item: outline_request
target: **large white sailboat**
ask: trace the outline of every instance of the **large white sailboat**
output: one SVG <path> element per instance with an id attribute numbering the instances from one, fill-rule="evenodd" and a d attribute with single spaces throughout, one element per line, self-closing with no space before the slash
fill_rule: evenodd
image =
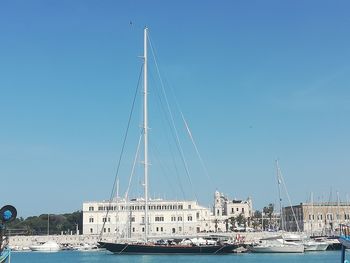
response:
<path id="1" fill-rule="evenodd" d="M 192 242 L 188 243 L 184 242 L 174 242 L 174 240 L 170 242 L 151 242 L 149 239 L 149 211 L 150 207 L 148 192 L 148 177 L 149 173 L 148 168 L 149 164 L 148 155 L 148 134 L 149 130 L 148 123 L 148 78 L 147 80 L 148 64 L 147 50 L 148 40 L 148 28 L 144 28 L 144 33 L 143 78 L 143 125 L 143 131 L 142 131 L 144 147 L 144 161 L 143 159 L 144 174 L 144 240 L 136 242 L 114 242 L 100 241 L 99 245 L 116 254 L 221 254 L 230 253 L 238 246 L 234 244 L 215 242 L 196 243 Z"/>

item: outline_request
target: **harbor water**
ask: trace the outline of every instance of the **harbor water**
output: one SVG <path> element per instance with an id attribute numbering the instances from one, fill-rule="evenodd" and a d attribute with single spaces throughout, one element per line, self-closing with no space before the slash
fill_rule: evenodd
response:
<path id="1" fill-rule="evenodd" d="M 315 252 L 296 254 L 259 254 L 247 253 L 239 254 L 217 255 L 114 255 L 106 251 L 90 252 L 68 251 L 63 251 L 55 253 L 29 252 L 15 252 L 11 254 L 11 263 L 56 263 L 60 262 L 67 263 L 94 263 L 98 262 L 107 263 L 161 263 L 175 263 L 179 262 L 184 263 L 212 263 L 251 263 L 255 262 L 284 263 L 292 263 L 296 262 L 301 263 L 331 263 L 340 262 L 340 252 L 338 251 Z"/>

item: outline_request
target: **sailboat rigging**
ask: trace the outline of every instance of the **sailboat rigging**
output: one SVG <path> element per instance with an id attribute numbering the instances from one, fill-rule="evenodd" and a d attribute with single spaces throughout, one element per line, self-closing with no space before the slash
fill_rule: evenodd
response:
<path id="1" fill-rule="evenodd" d="M 147 48 L 148 40 L 148 30 L 147 26 L 144 30 L 144 44 L 143 65 L 143 123 L 142 130 L 144 153 L 143 167 L 144 183 L 144 192 L 143 205 L 141 205 L 142 200 L 137 206 L 140 210 L 144 210 L 144 217 L 143 219 L 144 227 L 142 231 L 144 235 L 143 242 L 115 242 L 99 241 L 100 246 L 116 254 L 218 254 L 231 253 L 233 249 L 237 248 L 237 244 L 218 242 L 219 241 L 211 242 L 205 239 L 205 243 L 196 243 L 198 244 L 175 241 L 175 239 L 161 242 L 152 242 L 149 240 L 150 220 L 149 209 L 154 209 L 154 205 L 149 202 L 149 184 L 148 134 L 149 129 L 148 124 L 148 52 Z M 172 209 L 183 208 L 183 205 L 175 202 L 171 205 L 165 203 L 163 204 L 166 209 Z M 182 221 L 186 215 L 182 214 L 180 215 L 175 215 L 173 221 Z M 156 216 L 154 221 L 165 221 L 161 216 Z M 120 209 L 132 209 L 130 205 L 126 205 Z M 172 233 L 176 232 L 176 228 L 172 228 Z M 187 215 L 188 219 L 192 220 L 192 216 Z M 129 213 L 130 221 L 132 221 L 132 217 Z M 117 204 L 117 211 L 119 211 L 119 207 Z M 108 221 L 106 217 L 104 222 Z M 129 227 L 131 230 L 131 222 Z M 178 229 L 182 229 L 182 227 L 178 227 Z M 135 209 L 136 206 L 131 206 Z M 188 206 L 190 210 L 191 205 Z"/>

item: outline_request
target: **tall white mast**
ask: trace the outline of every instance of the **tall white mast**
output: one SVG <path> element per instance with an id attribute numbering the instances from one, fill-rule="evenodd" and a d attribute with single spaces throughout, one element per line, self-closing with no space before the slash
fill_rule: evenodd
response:
<path id="1" fill-rule="evenodd" d="M 311 215 L 312 213 L 311 218 L 311 236 L 313 236 L 313 222 L 315 217 L 314 214 L 314 205 L 313 196 L 313 192 L 311 192 Z"/>
<path id="2" fill-rule="evenodd" d="M 278 160 L 276 160 L 276 171 L 277 175 L 278 189 L 279 202 L 280 210 L 280 216 L 281 228 L 283 232 L 285 230 L 283 214 L 282 202 L 281 193 L 280 186 L 281 188 L 282 179 L 280 174 L 280 170 L 278 162 Z"/>
<path id="3" fill-rule="evenodd" d="M 145 241 L 147 242 L 149 228 L 148 221 L 148 101 L 147 97 L 148 93 L 147 67 L 148 60 L 147 57 L 147 39 L 148 29 L 149 28 L 145 27 L 144 32 L 144 125 L 143 129 L 144 135 L 144 186 L 145 208 Z"/>

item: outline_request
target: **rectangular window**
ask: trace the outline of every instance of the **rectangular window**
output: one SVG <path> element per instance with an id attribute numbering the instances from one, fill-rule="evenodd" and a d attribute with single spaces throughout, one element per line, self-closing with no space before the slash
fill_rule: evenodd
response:
<path id="1" fill-rule="evenodd" d="M 191 209 L 191 205 L 188 205 L 188 209 Z"/>
<path id="2" fill-rule="evenodd" d="M 182 221 L 182 217 L 180 215 L 178 218 L 178 221 Z"/>
<path id="3" fill-rule="evenodd" d="M 188 217 L 188 221 L 192 221 L 192 216 L 190 214 Z"/>
<path id="4" fill-rule="evenodd" d="M 94 211 L 94 207 L 92 206 L 90 206 L 89 209 L 89 211 Z"/>
<path id="5" fill-rule="evenodd" d="M 89 218 L 89 223 L 93 223 L 94 222 L 94 218 Z"/>

